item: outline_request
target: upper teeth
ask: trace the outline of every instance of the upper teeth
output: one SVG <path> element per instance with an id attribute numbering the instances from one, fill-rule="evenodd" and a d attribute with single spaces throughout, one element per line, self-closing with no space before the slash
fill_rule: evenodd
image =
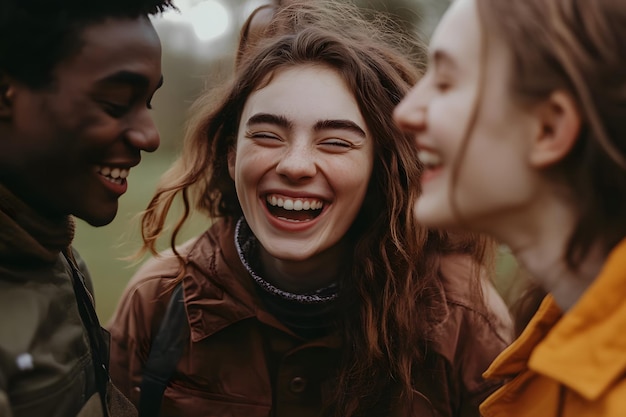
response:
<path id="1" fill-rule="evenodd" d="M 117 178 L 126 179 L 129 174 L 129 169 L 119 168 L 115 167 L 115 168 L 104 166 L 103 167 L 97 166 L 96 169 L 97 172 L 104 176 L 108 176 L 113 178 Z"/>
<path id="2" fill-rule="evenodd" d="M 267 195 L 266 200 L 270 205 L 274 206 L 281 207 L 286 210 L 293 210 L 297 211 L 306 210 L 320 210 L 323 206 L 323 202 L 319 200 L 313 199 L 290 199 L 276 196 L 272 195 Z"/>
<path id="3" fill-rule="evenodd" d="M 420 150 L 418 153 L 418 157 L 423 164 L 427 166 L 435 166 L 441 164 L 441 157 L 435 153 L 427 150 Z"/>

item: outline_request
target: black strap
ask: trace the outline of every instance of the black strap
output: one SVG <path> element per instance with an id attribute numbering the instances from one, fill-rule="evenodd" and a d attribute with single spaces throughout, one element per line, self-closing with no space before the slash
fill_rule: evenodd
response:
<path id="1" fill-rule="evenodd" d="M 105 341 L 102 328 L 100 325 L 93 303 L 93 299 L 85 285 L 84 278 L 82 274 L 76 265 L 72 255 L 65 251 L 62 252 L 72 271 L 72 275 L 73 287 L 81 319 L 88 335 L 92 352 L 92 359 L 94 367 L 96 383 L 102 402 L 104 416 L 108 417 L 107 400 L 107 387 L 109 380 L 109 373 L 108 369 L 109 359 L 109 344 Z"/>
<path id="2" fill-rule="evenodd" d="M 169 301 L 166 312 L 157 334 L 152 344 L 149 356 L 144 366 L 141 387 L 141 393 L 138 410 L 140 417 L 155 417 L 159 415 L 164 392 L 182 354 L 189 331 L 187 323 L 183 297 L 183 288 L 181 282 L 175 288 Z"/>

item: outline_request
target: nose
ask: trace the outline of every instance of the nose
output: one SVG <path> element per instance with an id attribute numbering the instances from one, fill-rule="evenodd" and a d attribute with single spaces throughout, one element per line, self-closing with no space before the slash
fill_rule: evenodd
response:
<path id="1" fill-rule="evenodd" d="M 314 158 L 313 151 L 307 145 L 291 144 L 281 156 L 276 168 L 276 172 L 280 175 L 285 177 L 292 181 L 298 181 L 304 179 L 313 177 L 316 173 L 317 169 Z"/>
<path id="2" fill-rule="evenodd" d="M 419 87 L 419 83 L 413 87 L 396 107 L 393 113 L 393 117 L 395 122 L 403 131 L 416 133 L 424 129 L 426 124 L 426 100 L 424 100 L 423 93 Z"/>
<path id="3" fill-rule="evenodd" d="M 160 135 L 152 117 L 148 109 L 142 109 L 137 115 L 133 123 L 126 132 L 126 137 L 129 144 L 133 147 L 142 151 L 151 152 L 155 151 L 160 146 Z"/>

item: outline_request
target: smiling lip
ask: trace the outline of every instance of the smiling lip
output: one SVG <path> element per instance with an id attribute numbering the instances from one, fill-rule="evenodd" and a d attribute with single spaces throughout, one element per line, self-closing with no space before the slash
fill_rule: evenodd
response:
<path id="1" fill-rule="evenodd" d="M 130 169 L 130 165 L 121 166 L 105 165 L 96 165 L 94 170 L 105 187 L 116 195 L 120 196 L 126 192 L 128 186 L 126 178 L 128 177 Z"/>
<path id="2" fill-rule="evenodd" d="M 317 198 L 309 198 L 289 197 L 278 194 L 266 194 L 266 200 L 267 204 L 274 207 L 280 207 L 287 211 L 292 211 L 296 212 L 301 211 L 314 211 L 323 209 L 324 204 L 322 200 Z"/>
<path id="3" fill-rule="evenodd" d="M 315 225 L 326 210 L 328 203 L 324 200 L 318 197 L 307 196 L 309 197 L 300 196 L 294 197 L 276 193 L 269 193 L 262 196 L 261 198 L 268 221 L 274 227 L 281 230 L 292 232 L 297 232 L 309 229 Z"/>
<path id="4" fill-rule="evenodd" d="M 443 166 L 441 157 L 435 149 L 419 143 L 417 144 L 418 150 L 418 157 L 422 163 L 424 168 L 421 177 L 420 181 L 423 185 L 434 179 L 441 171 Z"/>
<path id="5" fill-rule="evenodd" d="M 431 181 L 439 175 L 443 167 L 439 166 L 435 168 L 425 168 L 423 172 L 422 173 L 420 180 L 421 184 L 423 185 Z"/>

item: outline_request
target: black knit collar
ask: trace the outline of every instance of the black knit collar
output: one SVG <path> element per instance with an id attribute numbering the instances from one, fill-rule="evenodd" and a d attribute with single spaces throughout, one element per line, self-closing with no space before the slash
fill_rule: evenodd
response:
<path id="1" fill-rule="evenodd" d="M 247 261 L 256 253 L 258 242 L 245 220 L 242 216 L 236 224 L 235 235 L 235 245 L 241 262 L 259 287 L 265 291 L 286 300 L 295 301 L 304 304 L 317 304 L 330 302 L 338 297 L 339 288 L 336 282 L 330 285 L 312 292 L 304 294 L 298 294 L 286 291 L 276 287 L 256 273 L 251 266 L 251 262 Z"/>

